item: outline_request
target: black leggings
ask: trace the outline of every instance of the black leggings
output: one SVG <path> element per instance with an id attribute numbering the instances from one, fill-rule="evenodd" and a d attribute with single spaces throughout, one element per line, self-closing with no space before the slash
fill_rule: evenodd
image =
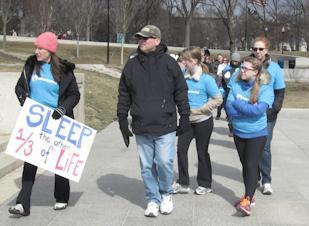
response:
<path id="1" fill-rule="evenodd" d="M 210 158 L 208 150 L 209 143 L 210 139 L 213 129 L 213 119 L 212 117 L 204 121 L 197 123 L 191 123 L 191 129 L 180 136 L 179 135 L 177 149 L 178 166 L 179 178 L 177 181 L 179 184 L 187 186 L 189 185 L 188 160 L 188 150 L 191 142 L 194 137 L 196 140 L 196 147 L 198 155 L 198 166 L 197 181 L 198 185 L 204 187 L 211 188 L 212 178 L 212 171 Z"/>
<path id="2" fill-rule="evenodd" d="M 238 137 L 239 136 L 234 135 L 234 140 L 238 153 L 242 166 L 242 171 L 243 179 L 245 187 L 245 197 L 249 196 L 251 200 L 252 199 L 254 195 L 256 188 L 258 180 L 258 168 L 259 160 L 261 159 L 267 137 L 265 136 L 253 138 L 246 139 Z"/>
<path id="3" fill-rule="evenodd" d="M 22 188 L 17 198 L 16 203 L 18 204 L 22 204 L 26 213 L 30 213 L 30 204 L 32 189 L 34 183 L 37 170 L 37 167 L 33 165 L 26 162 L 25 161 L 24 165 L 22 177 Z M 55 177 L 54 196 L 57 202 L 69 203 L 67 202 L 69 201 L 70 189 L 69 180 L 56 174 L 55 173 Z"/>

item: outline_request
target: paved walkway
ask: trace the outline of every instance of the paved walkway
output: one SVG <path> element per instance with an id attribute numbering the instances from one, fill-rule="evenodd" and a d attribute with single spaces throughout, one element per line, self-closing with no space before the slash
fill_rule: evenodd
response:
<path id="1" fill-rule="evenodd" d="M 139 165 L 134 138 L 129 148 L 125 148 L 117 123 L 113 123 L 98 134 L 90 154 L 80 183 L 71 183 L 71 197 L 69 207 L 64 211 L 53 211 L 53 176 L 47 172 L 40 172 L 33 190 L 31 216 L 16 219 L 9 215 L 7 211 L 8 207 L 13 204 L 20 186 L 21 167 L 0 180 L 0 225 L 89 225 L 175 225 L 179 226 L 186 225 L 296 225 L 309 225 L 309 143 L 307 129 L 309 125 L 309 110 L 284 110 L 282 113 L 275 129 L 273 144 L 273 184 L 274 194 L 270 196 L 264 196 L 257 190 L 256 195 L 257 204 L 251 217 L 240 217 L 233 206 L 238 197 L 242 195 L 244 190 L 242 182 L 240 164 L 234 147 L 233 140 L 227 136 L 226 120 L 215 121 L 215 127 L 212 137 L 210 148 L 213 167 L 213 193 L 202 196 L 197 196 L 192 193 L 185 195 L 177 195 L 173 197 L 175 208 L 174 212 L 170 215 L 165 216 L 161 215 L 154 219 L 144 217 L 143 212 L 145 205 L 143 198 L 144 189 L 140 174 Z M 195 149 L 193 144 L 189 151 L 189 161 L 191 177 L 191 189 L 196 188 L 196 168 L 197 158 Z"/>

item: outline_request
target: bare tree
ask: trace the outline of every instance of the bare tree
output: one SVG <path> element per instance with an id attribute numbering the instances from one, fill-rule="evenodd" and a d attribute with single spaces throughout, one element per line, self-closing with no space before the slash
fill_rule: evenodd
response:
<path id="1" fill-rule="evenodd" d="M 117 13 L 115 14 L 117 15 L 116 20 L 116 31 L 122 35 L 121 50 L 121 64 L 123 64 L 124 50 L 124 46 L 125 38 L 129 28 L 132 23 L 134 18 L 136 15 L 141 9 L 140 7 L 143 5 L 141 1 L 137 2 L 136 0 L 119 0 L 118 4 L 120 4 L 116 8 Z"/>
<path id="2" fill-rule="evenodd" d="M 85 27 L 87 16 L 88 11 L 86 9 L 87 5 L 87 1 L 83 0 L 62 0 L 63 1 L 61 1 L 63 13 L 62 11 L 63 16 L 61 19 L 66 21 L 73 30 L 75 34 L 76 38 L 76 57 L 80 57 L 80 47 L 79 43 L 82 32 Z M 74 9 L 71 8 L 74 7 Z"/>
<path id="3" fill-rule="evenodd" d="M 1 17 L 3 25 L 2 31 L 3 33 L 3 50 L 5 50 L 6 46 L 6 38 L 7 30 L 6 32 L 8 22 L 10 21 L 13 15 L 14 9 L 13 5 L 13 1 L 11 0 L 1 0 L 0 3 L 0 9 Z"/>
<path id="4" fill-rule="evenodd" d="M 272 24 L 273 30 L 276 32 L 273 32 L 275 39 L 276 47 L 277 51 L 280 47 L 279 46 L 280 41 L 281 25 L 280 27 L 281 20 L 280 16 L 282 15 L 282 7 L 280 7 L 280 3 L 279 0 L 272 0 L 267 4 L 268 8 L 268 13 L 270 17 L 271 20 L 272 18 Z M 264 19 L 264 26 L 265 36 L 267 36 L 267 32 L 269 29 L 266 24 L 266 22 Z M 263 8 L 265 11 L 265 6 Z"/>
<path id="5" fill-rule="evenodd" d="M 195 9 L 196 9 L 198 4 L 201 3 L 201 0 L 193 0 L 187 1 L 189 0 L 174 0 L 174 4 L 176 8 L 178 13 L 184 18 L 185 24 L 185 45 L 186 47 L 190 46 L 190 31 L 191 23 Z"/>
<path id="6" fill-rule="evenodd" d="M 300 45 L 303 33 L 301 28 L 302 24 L 301 22 L 302 22 L 305 10 L 302 0 L 288 0 L 290 1 L 286 1 L 288 12 L 286 15 L 288 23 L 286 26 L 288 29 L 289 34 L 290 32 L 290 39 L 289 37 L 290 44 L 294 50 L 300 50 Z M 304 33 L 309 32 L 306 30 L 304 30 Z"/>
<path id="7" fill-rule="evenodd" d="M 86 15 L 86 40 L 89 41 L 91 40 L 91 31 L 94 24 L 94 18 L 98 12 L 102 3 L 102 1 L 94 0 L 85 0 L 86 6 L 85 11 L 86 9 L 87 14 Z"/>
<path id="8" fill-rule="evenodd" d="M 171 31 L 172 27 L 172 19 L 174 12 L 176 8 L 174 2 L 174 0 L 162 0 L 162 4 L 163 8 L 167 10 L 168 16 L 168 30 Z M 168 36 L 166 41 L 169 42 L 169 40 L 170 40 L 172 36 L 172 32 L 168 32 Z"/>
<path id="9" fill-rule="evenodd" d="M 235 28 L 236 14 L 235 12 L 238 4 L 238 0 L 209 0 L 209 5 L 214 8 L 215 8 L 217 16 L 222 19 L 223 22 L 226 28 L 227 32 L 230 42 L 229 44 L 231 52 L 230 54 L 235 51 Z"/>
<path id="10" fill-rule="evenodd" d="M 309 52 L 309 34 L 308 30 L 309 24 L 309 3 L 307 0 L 304 4 L 304 15 L 302 23 L 302 26 L 303 24 L 302 29 L 303 33 L 305 42 L 306 42 L 307 52 Z"/>
<path id="11" fill-rule="evenodd" d="M 251 5 L 254 9 L 254 14 L 255 18 L 259 21 L 262 26 L 259 26 L 262 31 L 267 38 L 269 32 L 270 33 L 273 34 L 270 38 L 275 44 L 276 49 L 279 50 L 280 46 L 280 42 L 281 42 L 285 41 L 283 39 L 281 30 L 287 21 L 286 16 L 284 16 L 285 12 L 289 12 L 290 10 L 288 6 L 287 8 L 286 0 L 270 0 L 266 1 L 262 4 L 257 4 L 253 2 Z"/>

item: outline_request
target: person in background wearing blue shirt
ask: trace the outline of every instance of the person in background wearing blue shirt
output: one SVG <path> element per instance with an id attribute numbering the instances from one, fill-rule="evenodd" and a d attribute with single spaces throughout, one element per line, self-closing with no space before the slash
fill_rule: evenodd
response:
<path id="1" fill-rule="evenodd" d="M 267 121 L 268 135 L 266 144 L 263 153 L 262 158 L 259 164 L 259 168 L 261 179 L 261 185 L 262 193 L 266 195 L 271 195 L 273 192 L 271 185 L 271 179 L 271 143 L 273 134 L 273 130 L 275 126 L 278 113 L 281 109 L 283 103 L 285 91 L 285 87 L 284 76 L 282 70 L 279 65 L 275 62 L 271 61 L 270 57 L 268 54 L 268 50 L 270 46 L 270 43 L 268 39 L 264 37 L 257 37 L 254 42 L 254 45 L 252 49 L 256 58 L 263 62 L 264 68 L 267 70 L 271 77 L 270 85 L 271 85 L 275 95 L 273 104 L 269 108 L 267 111 Z"/>
<path id="2" fill-rule="evenodd" d="M 223 106 L 226 112 L 226 106 L 225 108 L 227 98 L 229 91 L 228 82 L 229 84 L 230 79 L 235 72 L 239 71 L 239 68 L 241 64 L 241 57 L 239 53 L 238 52 L 234 52 L 231 57 L 231 60 L 229 65 L 223 70 L 222 75 L 222 87 L 224 90 L 223 102 Z M 230 137 L 233 137 L 231 120 L 229 118 L 227 112 L 226 114 L 228 122 L 229 134 Z"/>
<path id="3" fill-rule="evenodd" d="M 213 123 L 212 111 L 222 103 L 222 97 L 214 79 L 211 75 L 208 74 L 208 68 L 201 61 L 202 57 L 200 47 L 190 47 L 183 53 L 183 57 L 186 68 L 185 77 L 188 87 L 188 96 L 191 113 L 190 117 L 191 127 L 187 132 L 179 136 L 177 148 L 178 166 L 179 178 L 173 186 L 174 190 L 174 194 L 179 193 L 187 193 L 190 191 L 189 184 L 188 161 L 188 149 L 193 138 L 196 138 L 196 145 L 198 156 L 198 167 L 197 180 L 198 186 L 195 191 L 195 194 L 202 195 L 211 192 L 212 174 L 211 162 L 208 150 L 210 139 L 213 129 Z"/>
<path id="4" fill-rule="evenodd" d="M 73 71 L 76 65 L 61 59 L 55 54 L 58 47 L 57 36 L 51 32 L 44 32 L 37 37 L 34 44 L 36 45 L 35 55 L 29 57 L 26 62 L 23 70 L 15 88 L 15 92 L 22 107 L 27 97 L 28 97 L 42 104 L 54 109 L 52 116 L 53 119 L 58 120 L 64 115 L 74 118 L 73 109 L 78 103 L 80 99 L 80 95 Z M 16 205 L 9 208 L 9 213 L 20 216 L 26 216 L 30 215 L 30 206 L 32 189 L 35 179 L 37 168 L 38 167 L 24 161 L 22 180 L 22 188 L 16 200 Z M 54 206 L 54 210 L 62 210 L 66 208 L 68 204 L 70 193 L 70 187 L 69 180 L 61 176 L 55 174 L 55 180 L 54 195 L 56 202 Z"/>
<path id="5" fill-rule="evenodd" d="M 258 178 L 258 165 L 262 155 L 267 138 L 267 119 L 266 112 L 269 106 L 271 106 L 273 102 L 274 96 L 272 88 L 269 84 L 270 80 L 268 73 L 263 70 L 263 65 L 261 61 L 253 57 L 244 57 L 240 74 L 232 84 L 228 97 L 226 105 L 228 115 L 232 118 L 234 141 L 242 166 L 242 172 L 245 189 L 245 194 L 236 205 L 237 210 L 248 216 L 251 214 L 251 205 L 255 205 L 254 195 Z"/>

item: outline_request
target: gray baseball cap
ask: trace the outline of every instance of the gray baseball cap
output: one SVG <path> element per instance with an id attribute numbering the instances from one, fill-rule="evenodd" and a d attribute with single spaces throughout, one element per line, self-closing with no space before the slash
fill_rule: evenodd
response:
<path id="1" fill-rule="evenodd" d="M 139 37 L 152 38 L 157 38 L 161 39 L 161 32 L 159 28 L 153 25 L 147 25 L 140 30 L 140 31 L 135 34 L 135 37 Z"/>

